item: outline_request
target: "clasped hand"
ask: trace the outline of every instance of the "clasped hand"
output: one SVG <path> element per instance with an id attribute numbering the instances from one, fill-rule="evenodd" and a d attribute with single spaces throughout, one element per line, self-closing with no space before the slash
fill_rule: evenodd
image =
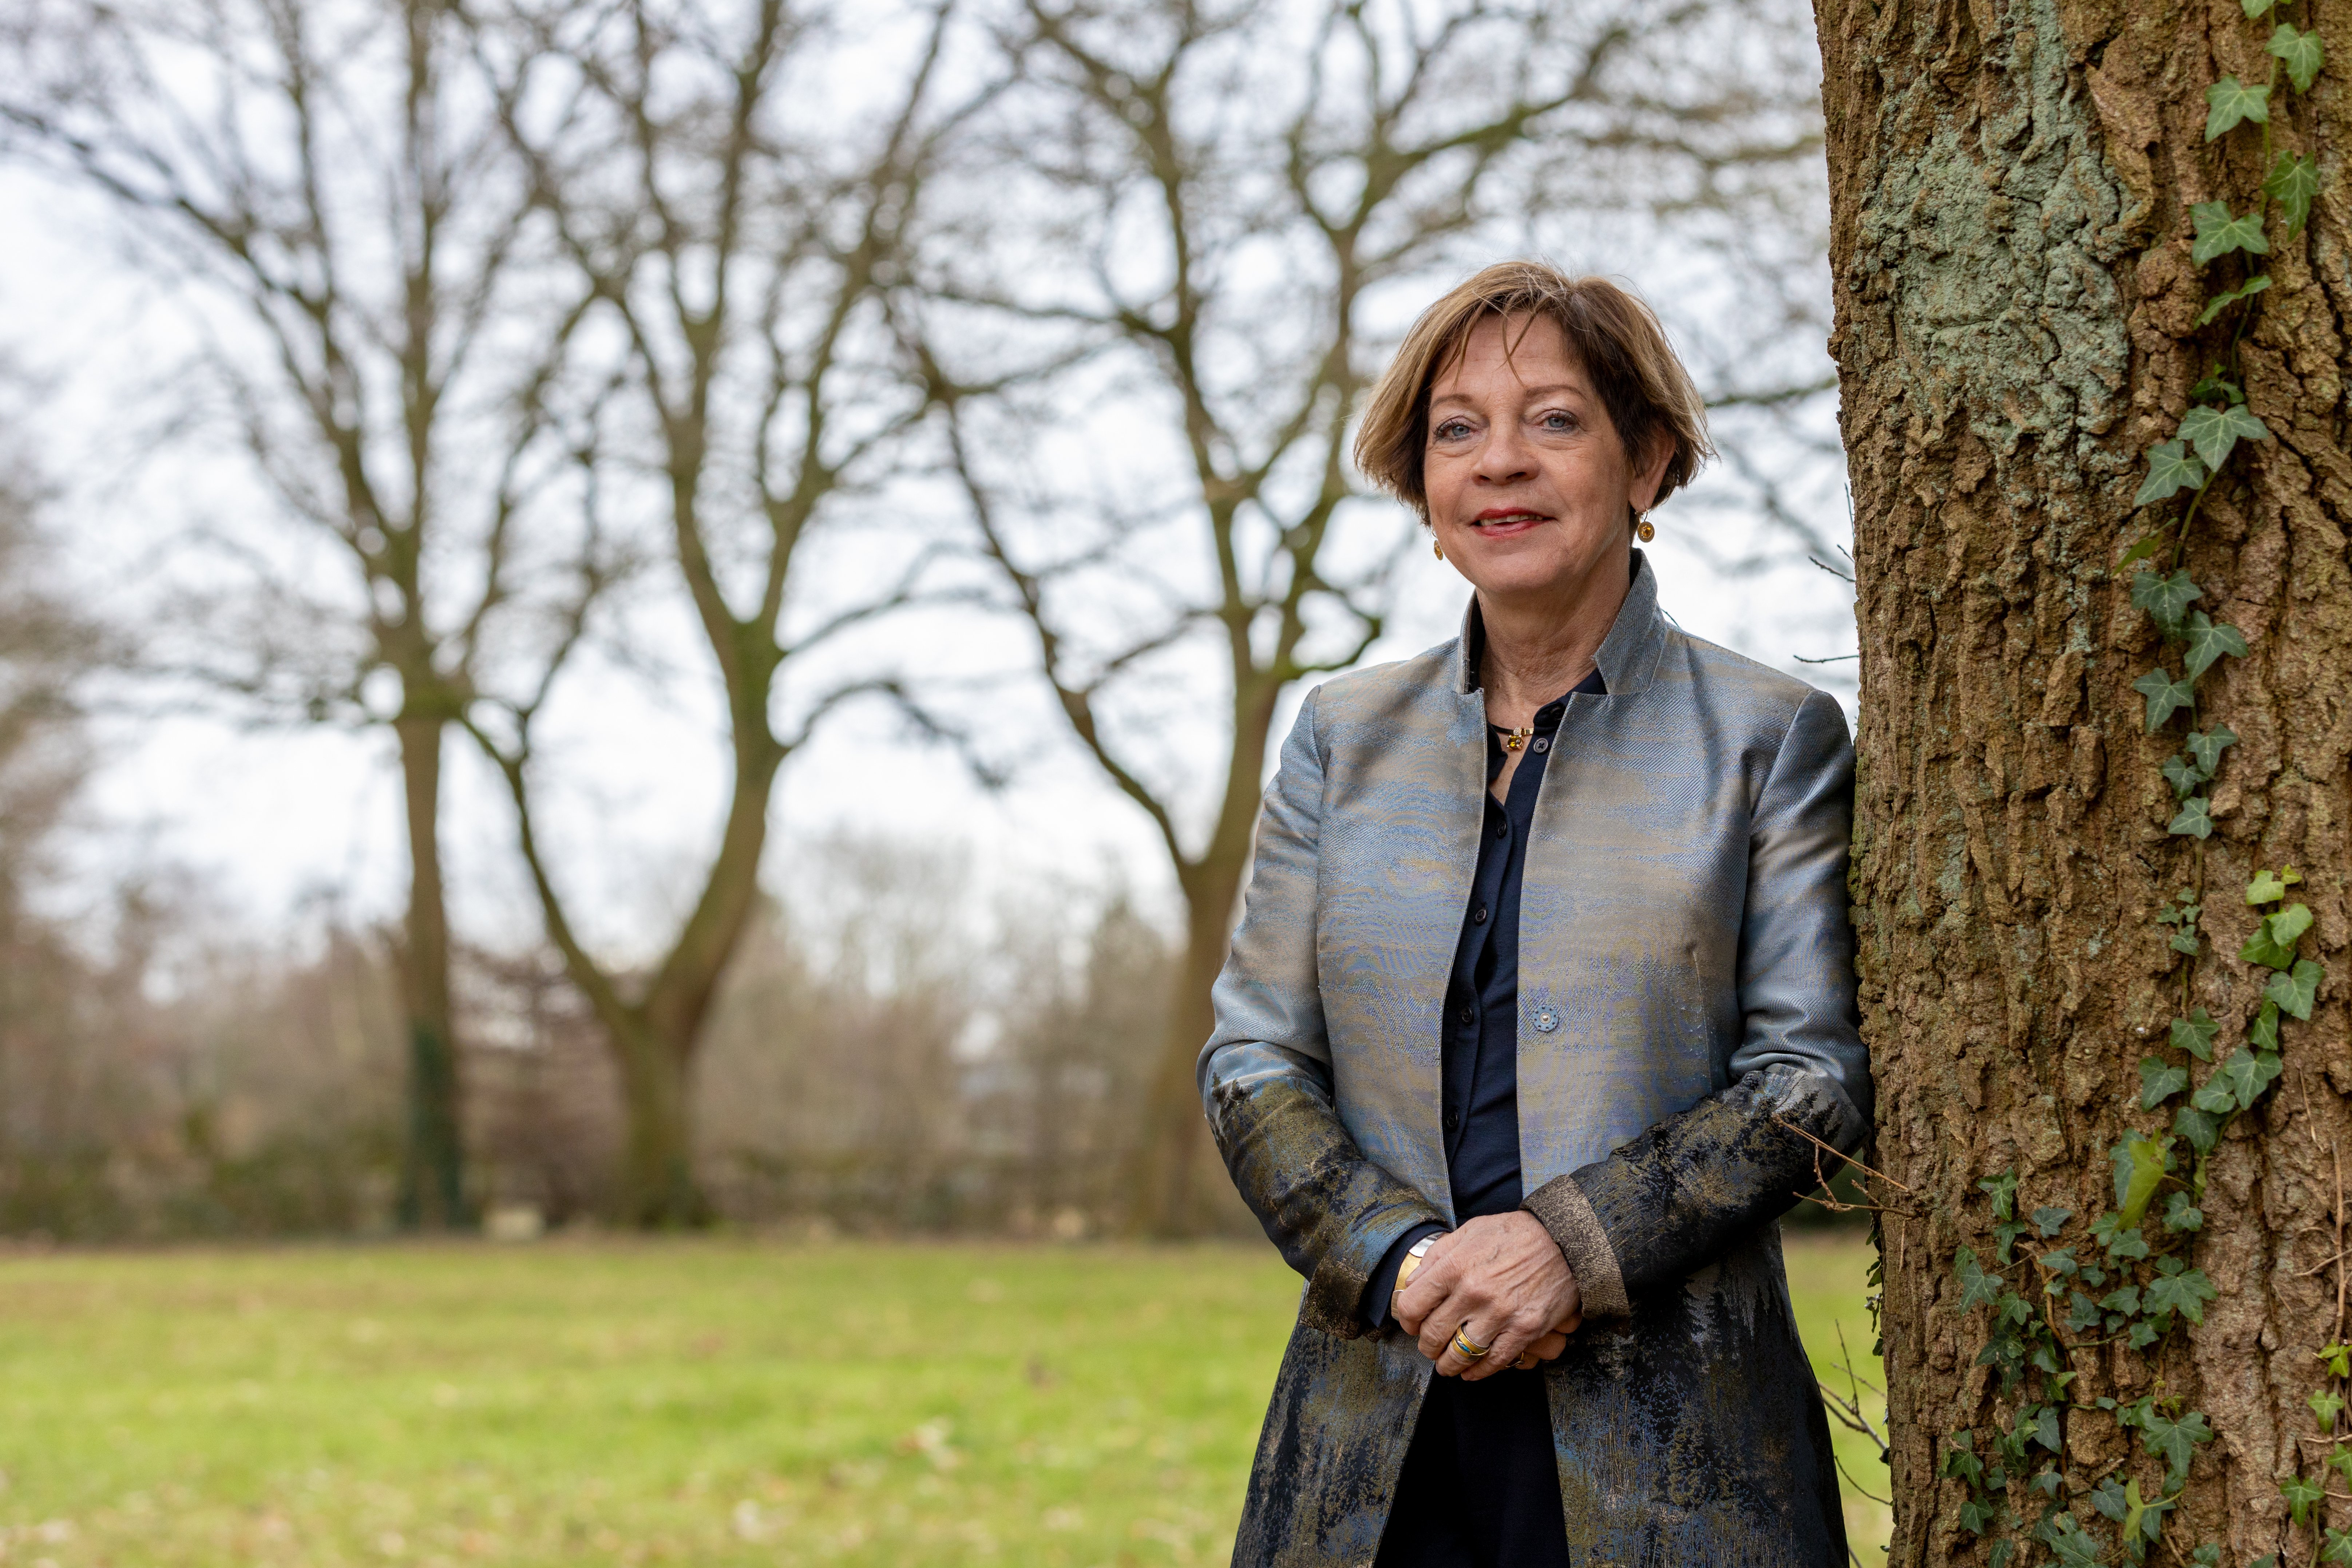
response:
<path id="1" fill-rule="evenodd" d="M 1580 1289 L 1557 1243 L 1531 1214 L 1517 1212 L 1476 1217 L 1437 1239 L 1391 1304 L 1391 1314 L 1434 1363 L 1439 1374 L 1475 1381 L 1509 1368 L 1524 1354 L 1544 1362 L 1559 1356 L 1581 1321 Z M 1487 1355 L 1473 1360 L 1463 1356 L 1452 1341 L 1458 1327 L 1472 1342 L 1488 1346 Z"/>

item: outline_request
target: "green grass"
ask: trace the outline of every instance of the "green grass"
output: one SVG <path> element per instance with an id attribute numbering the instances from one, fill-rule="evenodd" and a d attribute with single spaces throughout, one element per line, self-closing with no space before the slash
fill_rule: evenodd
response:
<path id="1" fill-rule="evenodd" d="M 1223 1562 L 1265 1394 L 1297 1300 L 1297 1280 L 1263 1247 L 1141 1248 L 840 1245 L 798 1247 L 722 1241 L 51 1254 L 0 1259 L 0 1557 L 13 1568 L 349 1563 L 1098 1564 Z M 1866 1358 L 1861 1246 L 1801 1239 L 1790 1243 L 1791 1282 L 1808 1343 L 1824 1367 L 1837 1359 L 1835 1322 Z M 1884 1510 L 1848 1500 L 1865 1564 L 1886 1531 Z"/>

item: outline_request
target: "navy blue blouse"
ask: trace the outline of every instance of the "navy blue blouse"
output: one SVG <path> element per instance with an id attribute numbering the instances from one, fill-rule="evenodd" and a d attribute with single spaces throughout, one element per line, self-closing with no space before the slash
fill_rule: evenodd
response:
<path id="1" fill-rule="evenodd" d="M 1442 1062 L 1442 1117 L 1455 1222 L 1518 1209 L 1523 1194 L 1517 1108 L 1518 921 L 1525 850 L 1545 766 L 1569 699 L 1565 696 L 1541 708 L 1505 800 L 1497 803 L 1490 789 L 1507 757 L 1496 731 L 1489 729 L 1486 804 L 1479 856 L 1445 1000 Z M 1398 1270 L 1411 1245 L 1446 1227 L 1432 1224 L 1414 1227 L 1393 1244 L 1370 1282 L 1360 1311 L 1374 1329 L 1384 1327 Z M 1570 693 L 1603 694 L 1606 687 L 1597 668 Z"/>

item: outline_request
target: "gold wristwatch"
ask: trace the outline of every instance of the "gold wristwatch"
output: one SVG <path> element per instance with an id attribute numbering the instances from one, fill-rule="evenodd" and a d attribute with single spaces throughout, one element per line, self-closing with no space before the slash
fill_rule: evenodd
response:
<path id="1" fill-rule="evenodd" d="M 1391 1295 L 1401 1293 L 1434 1242 L 1444 1232 L 1423 1237 L 1409 1248 L 1400 1266 Z"/>

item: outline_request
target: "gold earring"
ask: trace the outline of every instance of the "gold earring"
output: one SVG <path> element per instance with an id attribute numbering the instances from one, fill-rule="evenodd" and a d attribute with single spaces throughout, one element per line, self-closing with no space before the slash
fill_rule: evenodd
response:
<path id="1" fill-rule="evenodd" d="M 1442 543 L 1433 539 L 1433 547 L 1435 557 L 1441 562 L 1445 559 Z"/>
<path id="2" fill-rule="evenodd" d="M 1654 527 L 1644 515 L 1638 520 L 1635 532 L 1640 540 L 1646 542 L 1654 539 L 1655 532 Z"/>

